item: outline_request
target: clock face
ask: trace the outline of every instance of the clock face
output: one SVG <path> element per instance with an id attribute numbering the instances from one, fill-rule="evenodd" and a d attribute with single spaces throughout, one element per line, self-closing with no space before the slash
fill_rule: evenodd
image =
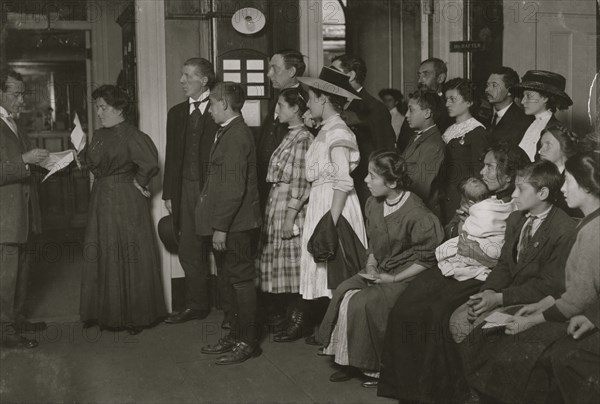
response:
<path id="1" fill-rule="evenodd" d="M 266 19 L 263 13 L 259 9 L 248 7 L 250 8 L 243 8 L 234 13 L 231 20 L 233 28 L 237 31 L 243 34 L 248 35 L 254 34 L 260 32 L 266 24 Z"/>

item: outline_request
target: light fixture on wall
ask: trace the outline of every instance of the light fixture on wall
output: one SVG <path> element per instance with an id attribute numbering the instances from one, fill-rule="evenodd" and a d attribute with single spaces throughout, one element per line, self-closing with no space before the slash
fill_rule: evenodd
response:
<path id="1" fill-rule="evenodd" d="M 263 13 L 258 9 L 248 7 L 250 8 L 243 8 L 235 12 L 231 19 L 232 26 L 237 31 L 243 34 L 248 35 L 254 34 L 259 32 L 266 26 L 266 19 Z"/>

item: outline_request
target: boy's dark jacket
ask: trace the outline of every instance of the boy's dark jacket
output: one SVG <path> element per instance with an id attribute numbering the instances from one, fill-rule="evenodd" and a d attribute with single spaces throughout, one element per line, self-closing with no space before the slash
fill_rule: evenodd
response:
<path id="1" fill-rule="evenodd" d="M 522 252 L 518 264 L 516 260 L 520 233 L 527 219 L 526 213 L 521 211 L 513 212 L 507 220 L 505 240 L 498 263 L 489 275 L 481 290 L 490 289 L 503 294 L 503 306 L 534 303 L 550 295 L 558 298 L 563 292 L 565 288 L 565 263 L 571 246 L 576 222 L 558 207 L 552 207 L 547 217 L 532 237 L 527 249 Z"/>
<path id="2" fill-rule="evenodd" d="M 196 224 L 197 234 L 203 236 L 212 235 L 215 230 L 226 232 L 239 232 L 258 228 L 261 224 L 261 217 L 257 184 L 255 142 L 252 133 L 240 115 L 224 127 L 222 133 L 217 132 L 217 136 L 211 150 L 207 177 L 196 207 Z"/>

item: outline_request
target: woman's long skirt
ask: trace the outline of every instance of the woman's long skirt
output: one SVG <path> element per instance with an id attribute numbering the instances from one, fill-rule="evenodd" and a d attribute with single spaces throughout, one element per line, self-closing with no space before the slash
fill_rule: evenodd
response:
<path id="1" fill-rule="evenodd" d="M 151 325 L 166 314 L 161 275 L 161 270 L 154 227 L 150 212 L 149 201 L 133 185 L 130 178 L 122 178 L 115 175 L 98 179 L 92 188 L 84 245 L 84 259 L 80 303 L 80 316 L 82 322 L 95 322 L 104 327 L 119 328 Z"/>

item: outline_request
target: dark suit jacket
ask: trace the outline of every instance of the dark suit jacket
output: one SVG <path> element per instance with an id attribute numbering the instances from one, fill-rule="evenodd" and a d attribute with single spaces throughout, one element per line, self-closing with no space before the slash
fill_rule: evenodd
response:
<path id="1" fill-rule="evenodd" d="M 239 232 L 258 228 L 261 224 L 261 217 L 258 192 L 256 181 L 256 154 L 253 134 L 240 115 L 227 125 L 220 136 L 216 139 L 211 151 L 207 177 L 196 207 L 196 224 L 197 234 L 203 236 L 213 235 L 214 230 L 228 232 Z"/>
<path id="2" fill-rule="evenodd" d="M 428 202 L 431 195 L 431 187 L 434 180 L 438 175 L 440 168 L 444 161 L 446 145 L 442 139 L 441 134 L 437 126 L 434 126 L 422 134 L 414 142 L 412 137 L 402 155 L 406 162 L 409 175 L 413 182 L 409 189 L 418 195 L 423 201 Z"/>
<path id="3" fill-rule="evenodd" d="M 358 93 L 363 100 L 355 100 L 351 102 L 347 109 L 342 115 L 347 124 L 356 136 L 358 147 L 360 154 L 360 162 L 351 175 L 354 180 L 355 189 L 363 210 L 367 200 L 371 195 L 364 181 L 368 171 L 368 161 L 371 154 L 375 151 L 385 149 L 394 151 L 396 138 L 395 133 L 391 124 L 391 116 L 388 110 L 382 102 L 372 96 L 364 88 Z"/>
<path id="4" fill-rule="evenodd" d="M 396 150 L 398 154 L 402 154 L 404 150 L 405 150 L 411 139 L 415 134 L 415 132 L 410 126 L 407 119 L 405 119 L 401 127 L 401 129 L 395 144 Z"/>
<path id="5" fill-rule="evenodd" d="M 447 107 L 445 106 L 446 100 L 445 96 L 442 96 L 442 102 L 438 117 L 435 122 L 439 129 L 442 134 L 453 124 L 455 123 L 455 118 L 450 117 L 448 111 Z"/>
<path id="6" fill-rule="evenodd" d="M 362 160 L 368 160 L 369 155 L 376 150 L 385 149 L 394 150 L 396 136 L 391 123 L 391 116 L 388 110 L 383 103 L 371 95 L 363 88 L 359 93 L 362 100 L 353 100 L 344 114 L 349 118 L 346 121 L 351 130 L 355 133 Z"/>
<path id="7" fill-rule="evenodd" d="M 189 122 L 189 100 L 176 105 L 169 110 L 167 120 L 167 137 L 162 200 L 171 200 L 175 226 L 179 227 L 180 217 L 180 208 L 182 184 L 182 173 L 186 139 L 187 126 Z M 200 148 L 199 152 L 200 158 L 200 189 L 202 188 L 206 174 L 210 154 L 210 150 L 214 141 L 215 134 L 219 127 L 214 121 L 211 116 L 208 109 L 210 105 L 207 105 L 200 124 L 203 128 L 202 138 L 200 140 Z M 193 220 L 193 218 L 184 218 L 184 220 Z"/>
<path id="8" fill-rule="evenodd" d="M 22 159 L 22 154 L 31 149 L 29 140 L 23 132 L 17 137 L 3 120 L 0 120 L 0 243 L 26 243 L 31 229 L 35 234 L 41 232 L 41 219 L 37 189 L 37 185 L 33 173 L 33 167 L 26 165 Z"/>
<path id="9" fill-rule="evenodd" d="M 576 222 L 560 209 L 553 207 L 548 216 L 538 229 L 532 238 L 527 249 L 522 253 L 519 262 L 516 261 L 517 249 L 521 230 L 526 221 L 525 213 L 520 211 L 512 213 L 507 220 L 507 227 L 505 235 L 505 242 L 497 265 L 490 273 L 481 290 L 490 289 L 503 294 L 503 306 L 534 303 L 550 295 L 558 298 L 565 289 L 565 265 L 575 228 Z"/>
<path id="10" fill-rule="evenodd" d="M 491 119 L 486 125 L 490 138 L 491 143 L 494 144 L 504 141 L 516 146 L 518 146 L 525 132 L 534 119 L 534 117 L 525 115 L 525 113 L 514 103 L 512 103 L 502 118 L 493 129 L 491 125 Z"/>

